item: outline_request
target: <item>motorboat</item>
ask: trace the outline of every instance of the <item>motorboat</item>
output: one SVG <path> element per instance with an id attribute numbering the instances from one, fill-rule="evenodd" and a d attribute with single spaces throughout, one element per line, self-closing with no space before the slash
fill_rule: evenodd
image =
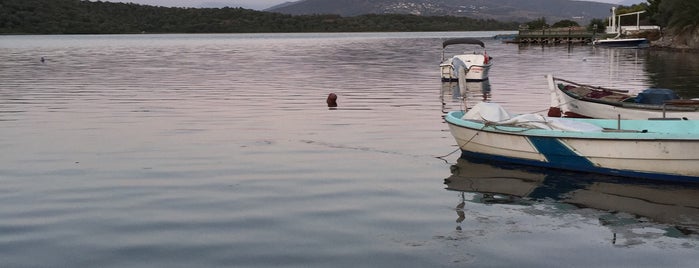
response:
<path id="1" fill-rule="evenodd" d="M 441 80 L 444 82 L 458 82 L 459 75 L 465 75 L 464 79 L 467 81 L 483 81 L 488 79 L 488 75 L 492 64 L 492 58 L 487 53 L 485 49 L 485 44 L 480 40 L 473 38 L 454 38 L 443 41 L 442 46 L 442 56 L 440 64 L 441 76 Z M 471 53 L 458 54 L 447 57 L 447 47 L 454 45 L 474 45 L 480 48 L 481 51 L 474 51 Z"/>
<path id="2" fill-rule="evenodd" d="M 621 25 L 621 16 L 637 16 L 637 24 L 634 28 L 638 31 L 641 29 L 640 22 L 640 14 L 645 13 L 645 10 L 616 15 L 616 6 L 611 8 L 612 16 L 608 20 L 610 24 L 608 28 L 608 34 L 617 34 L 613 37 L 609 38 L 596 39 L 592 41 L 592 45 L 605 47 L 628 48 L 647 48 L 650 44 L 648 39 L 643 37 L 628 37 L 621 33 L 627 32 L 626 27 Z"/>
<path id="3" fill-rule="evenodd" d="M 615 38 L 596 39 L 592 41 L 592 44 L 596 46 L 614 47 L 621 48 L 645 48 L 649 47 L 649 41 L 645 38 L 631 38 L 613 37 Z"/>

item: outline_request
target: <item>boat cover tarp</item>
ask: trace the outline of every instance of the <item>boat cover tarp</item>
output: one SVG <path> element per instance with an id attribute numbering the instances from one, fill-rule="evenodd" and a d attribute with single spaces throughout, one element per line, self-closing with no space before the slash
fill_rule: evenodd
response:
<path id="1" fill-rule="evenodd" d="M 669 89 L 657 88 L 648 88 L 638 94 L 635 99 L 635 103 L 649 104 L 662 105 L 665 101 L 679 99 L 680 97 L 673 91 Z"/>
<path id="2" fill-rule="evenodd" d="M 604 129 L 596 125 L 584 122 L 562 118 L 545 117 L 539 114 L 525 114 L 513 115 L 508 112 L 497 103 L 480 102 L 470 109 L 461 119 L 483 121 L 488 124 L 493 125 L 512 126 L 530 128 L 565 131 L 588 132 L 600 132 Z"/>

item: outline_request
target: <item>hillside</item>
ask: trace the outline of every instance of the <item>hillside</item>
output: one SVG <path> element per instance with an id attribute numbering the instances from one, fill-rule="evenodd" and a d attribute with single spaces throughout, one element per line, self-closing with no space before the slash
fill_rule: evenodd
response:
<path id="1" fill-rule="evenodd" d="M 238 8 L 179 8 L 148 6 L 129 3 L 95 2 L 78 0 L 1 0 L 0 5 L 0 34 L 114 34 L 137 33 L 248 33 L 271 32 L 376 32 L 399 31 L 464 31 L 487 30 L 512 30 L 517 28 L 517 23 L 503 23 L 498 21 L 446 16 L 437 17 L 389 14 L 383 15 L 369 15 L 350 17 L 342 17 L 335 15 L 296 16 Z"/>
<path id="2" fill-rule="evenodd" d="M 510 21 L 525 22 L 544 17 L 551 22 L 567 19 L 576 20 L 585 25 L 591 19 L 608 17 L 612 4 L 582 1 L 560 0 L 473 0 L 466 1 L 462 0 L 335 0 L 331 1 L 323 0 L 302 0 L 296 2 L 288 3 L 270 8 L 265 11 L 296 15 L 325 14 L 335 14 L 343 16 L 354 16 L 366 14 L 409 14 L 425 16 L 441 16 L 446 15 L 450 16 L 469 17 L 479 19 L 492 19 L 500 21 Z"/>

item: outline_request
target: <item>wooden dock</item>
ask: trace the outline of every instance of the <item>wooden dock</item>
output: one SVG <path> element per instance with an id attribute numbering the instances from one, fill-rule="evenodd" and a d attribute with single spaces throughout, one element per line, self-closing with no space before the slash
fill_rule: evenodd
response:
<path id="1" fill-rule="evenodd" d="M 520 30 L 517 36 L 512 40 L 507 42 L 513 43 L 530 44 L 588 44 L 592 42 L 595 37 L 595 33 L 591 31 L 587 31 L 587 29 L 583 27 L 567 27 L 565 28 L 547 28 L 536 30 Z"/>

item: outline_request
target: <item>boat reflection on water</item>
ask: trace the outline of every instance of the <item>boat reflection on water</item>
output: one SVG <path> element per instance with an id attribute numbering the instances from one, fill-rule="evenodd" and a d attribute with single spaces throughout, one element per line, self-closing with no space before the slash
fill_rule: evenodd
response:
<path id="1" fill-rule="evenodd" d="M 487 80 L 474 82 L 468 81 L 460 82 L 442 82 L 440 99 L 441 97 L 443 112 L 444 114 L 451 110 L 458 109 L 464 109 L 472 107 L 476 104 L 483 101 L 487 101 L 491 99 L 491 87 L 489 79 Z M 456 102 L 462 107 L 453 107 L 453 109 L 448 109 L 447 105 L 449 101 Z"/>
<path id="2" fill-rule="evenodd" d="M 459 90 L 461 94 L 465 99 L 474 101 L 475 102 L 486 101 L 490 99 L 491 88 L 489 79 L 484 81 L 474 82 L 467 82 L 459 84 Z"/>
<path id="3" fill-rule="evenodd" d="M 464 207 L 469 203 L 480 204 L 500 204 L 530 206 L 542 204 L 552 204 L 556 213 L 582 213 L 586 210 L 592 209 L 600 213 L 592 213 L 597 217 L 600 224 L 610 228 L 614 234 L 613 243 L 616 243 L 616 234 L 620 232 L 629 233 L 628 229 L 639 228 L 638 224 L 658 230 L 663 236 L 676 237 L 699 236 L 699 185 L 689 184 L 674 184 L 635 180 L 624 178 L 563 171 L 555 171 L 516 165 L 495 165 L 470 159 L 460 158 L 455 165 L 450 166 L 452 175 L 444 180 L 448 190 L 461 192 L 461 199 L 456 208 L 459 224 L 465 219 Z"/>
<path id="4" fill-rule="evenodd" d="M 454 101 L 460 101 L 462 98 L 461 92 L 459 90 L 458 82 L 442 82 L 441 85 L 441 93 L 442 91 L 441 97 L 443 101 L 451 100 Z"/>

